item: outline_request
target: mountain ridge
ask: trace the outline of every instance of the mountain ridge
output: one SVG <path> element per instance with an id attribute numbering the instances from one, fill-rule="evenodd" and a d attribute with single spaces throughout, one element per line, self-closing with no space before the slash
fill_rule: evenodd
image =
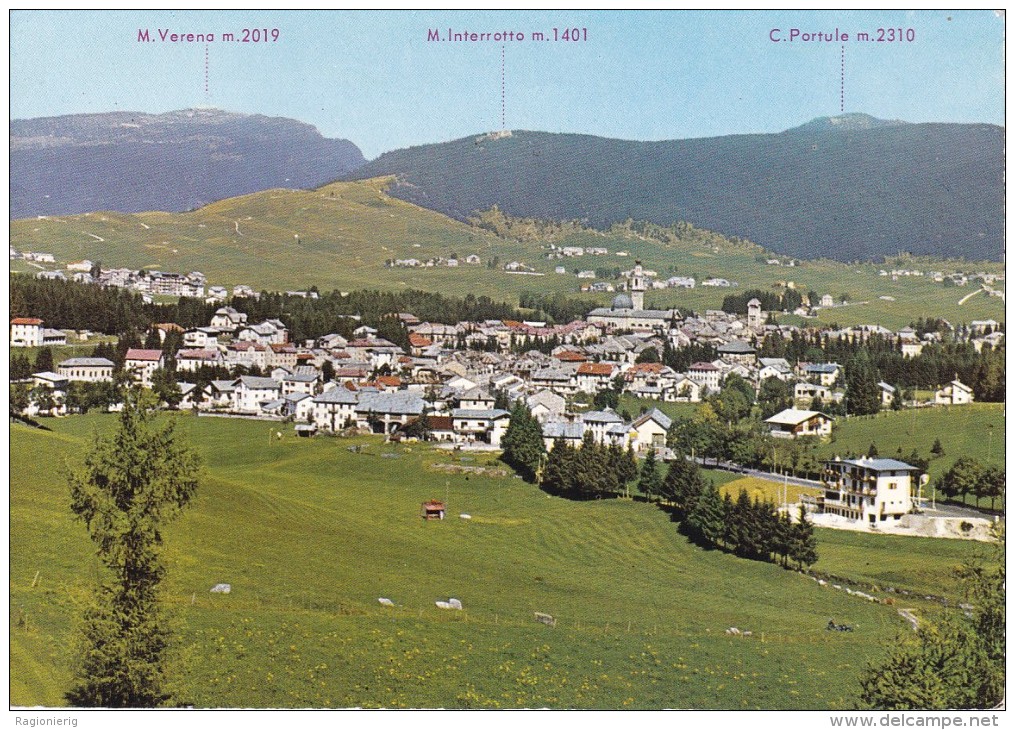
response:
<path id="1" fill-rule="evenodd" d="M 905 251 L 920 255 L 999 259 L 1003 225 L 1003 128 L 988 124 L 894 123 L 869 117 L 859 129 L 819 120 L 780 133 L 642 142 L 578 135 L 518 130 L 496 139 L 475 135 L 441 143 L 387 152 L 343 178 L 349 180 L 395 175 L 394 196 L 461 220 L 495 205 L 512 216 L 556 220 L 578 220 L 600 228 L 629 218 L 665 225 L 681 221 L 760 244 L 776 252 L 803 258 L 826 256 L 844 261 L 871 260 Z"/>
<path id="2" fill-rule="evenodd" d="M 44 215 L 62 215 L 104 210 L 128 212 L 189 210 L 214 201 L 274 187 L 315 188 L 367 162 L 358 147 L 348 140 L 324 138 L 314 126 L 292 119 L 206 109 L 187 109 L 158 114 L 115 112 L 10 120 L 11 184 L 10 218 Z"/>

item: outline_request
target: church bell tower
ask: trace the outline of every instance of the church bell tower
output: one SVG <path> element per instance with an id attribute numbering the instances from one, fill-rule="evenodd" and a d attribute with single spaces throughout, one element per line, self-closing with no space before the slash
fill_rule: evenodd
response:
<path id="1" fill-rule="evenodd" d="M 647 287 L 645 277 L 643 273 L 641 261 L 636 261 L 634 270 L 629 281 L 629 288 L 634 311 L 640 311 L 644 309 L 644 293 Z"/>

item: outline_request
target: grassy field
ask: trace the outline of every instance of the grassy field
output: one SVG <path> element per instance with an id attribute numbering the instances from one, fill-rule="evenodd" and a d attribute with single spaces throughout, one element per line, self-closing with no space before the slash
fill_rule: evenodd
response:
<path id="1" fill-rule="evenodd" d="M 50 346 L 55 366 L 59 364 L 64 360 L 76 357 L 90 357 L 98 344 L 103 342 L 111 344 L 115 344 L 118 339 L 114 336 L 108 336 L 101 335 L 90 338 L 87 342 L 73 341 L 66 345 Z M 12 354 L 20 354 L 25 356 L 34 364 L 42 347 L 28 347 L 26 348 L 16 348 L 12 350 Z"/>
<path id="2" fill-rule="evenodd" d="M 111 266 L 181 271 L 200 270 L 216 285 L 248 284 L 258 289 L 303 289 L 315 284 L 323 290 L 373 288 L 392 290 L 415 288 L 461 295 L 479 291 L 497 299 L 515 301 L 522 290 L 579 293 L 574 269 L 628 269 L 637 257 L 662 275 L 719 276 L 738 282 L 740 287 L 770 288 L 791 281 L 799 290 L 848 296 L 853 305 L 823 310 L 813 324 L 879 323 L 892 328 L 902 327 L 921 316 L 942 316 L 956 324 L 976 319 L 1005 320 L 1003 301 L 978 294 L 960 307 L 957 302 L 973 288 L 946 288 L 929 280 L 904 278 L 896 282 L 878 275 L 879 267 L 818 260 L 790 268 L 757 263 L 758 249 L 730 244 L 708 245 L 689 241 L 667 246 L 635 236 L 582 231 L 555 241 L 558 246 L 604 247 L 610 255 L 549 261 L 544 242 L 504 239 L 386 195 L 386 178 L 346 183 L 334 183 L 313 191 L 271 190 L 217 202 L 193 212 L 124 214 L 107 212 L 11 221 L 11 243 L 16 249 L 52 252 L 61 264 L 86 258 Z M 731 289 L 702 287 L 692 290 L 649 291 L 645 301 L 648 307 L 718 308 Z M 479 254 L 483 265 L 421 269 L 384 267 L 386 259 L 446 257 Z M 1003 271 L 1000 263 L 940 263 L 937 268 Z M 501 268 L 513 259 L 529 265 L 541 276 L 510 274 Z M 610 302 L 612 294 L 586 295 L 591 307 Z M 23 262 L 13 262 L 14 270 L 38 270 Z M 485 266 L 496 255 L 500 263 L 495 270 Z M 567 274 L 553 273 L 558 264 L 566 267 Z"/>
<path id="3" fill-rule="evenodd" d="M 385 446 L 375 439 L 286 439 L 269 445 L 265 422 L 181 416 L 181 426 L 204 457 L 205 475 L 196 503 L 167 533 L 165 601 L 172 608 L 183 652 L 179 672 L 183 698 L 197 706 L 326 707 L 846 708 L 853 705 L 859 674 L 905 626 L 894 607 L 871 605 L 780 568 L 695 548 L 682 537 L 662 511 L 637 500 L 574 502 L 553 498 L 511 476 L 445 474 L 434 465 L 460 459 L 470 466 L 485 466 L 493 457 L 455 455 L 418 446 Z M 80 459 L 93 430 L 113 428 L 115 416 L 94 415 L 47 421 L 52 433 L 11 426 L 10 567 L 11 703 L 60 706 L 68 681 L 73 624 L 97 571 L 83 525 L 72 521 L 62 465 Z M 848 537 L 822 530 L 818 549 L 829 572 L 868 575 L 873 556 L 894 555 L 923 582 L 948 585 L 950 564 L 972 545 L 949 542 L 944 555 L 927 549 L 927 541 L 876 536 Z M 426 524 L 417 516 L 421 500 L 448 499 L 449 520 Z M 829 617 L 863 628 L 845 635 L 823 630 Z M 461 599 L 463 612 L 438 610 L 434 600 Z M 556 629 L 534 622 L 534 610 L 557 616 Z M 753 630 L 751 639 L 725 636 L 729 625 Z M 232 584 L 230 595 L 208 593 L 220 581 Z M 379 606 L 378 596 L 394 600 L 396 608 Z M 346 450 L 362 443 L 363 454 Z"/>
<path id="4" fill-rule="evenodd" d="M 817 528 L 820 546 L 818 562 L 813 566 L 815 570 L 881 587 L 891 586 L 923 594 L 943 595 L 952 600 L 962 600 L 960 586 L 953 580 L 955 571 L 973 554 L 985 549 L 982 545 L 976 546 L 966 541 L 902 536 L 878 535 L 840 530 Z"/>
<path id="5" fill-rule="evenodd" d="M 791 504 L 799 502 L 801 494 L 817 494 L 816 490 L 792 484 L 785 484 L 755 477 L 739 477 L 726 482 L 722 486 L 720 492 L 724 494 L 728 493 L 735 499 L 741 490 L 745 490 L 751 499 L 766 500 L 776 504 L 782 504 L 784 500 Z"/>

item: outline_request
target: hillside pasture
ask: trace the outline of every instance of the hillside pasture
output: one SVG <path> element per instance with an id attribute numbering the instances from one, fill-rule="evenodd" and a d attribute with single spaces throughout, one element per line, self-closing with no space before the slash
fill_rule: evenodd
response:
<path id="1" fill-rule="evenodd" d="M 573 502 L 548 495 L 512 476 L 451 475 L 433 469 L 439 463 L 500 466 L 493 456 L 455 454 L 419 445 L 384 445 L 375 437 L 297 439 L 288 428 L 281 443 L 267 437 L 278 426 L 255 421 L 181 415 L 181 427 L 204 458 L 204 476 L 195 504 L 167 531 L 165 603 L 171 609 L 182 654 L 176 671 L 183 700 L 199 707 L 314 707 L 849 708 L 855 701 L 859 673 L 906 627 L 893 608 L 863 602 L 781 568 L 695 547 L 680 535 L 663 510 L 632 500 Z M 114 415 L 48 419 L 49 433 L 12 424 L 10 588 L 11 702 L 20 705 L 60 705 L 68 684 L 73 627 L 98 569 L 83 526 L 72 519 L 61 465 L 78 463 L 93 432 L 114 428 Z M 823 532 L 818 551 L 837 571 L 849 566 L 849 552 L 862 549 Z M 419 504 L 431 497 L 448 501 L 448 520 L 427 523 L 419 518 Z M 902 540 L 891 544 L 913 564 L 924 564 L 922 550 Z M 851 635 L 824 631 L 828 617 L 863 628 Z M 441 611 L 434 601 L 460 598 L 464 611 Z M 534 621 L 536 611 L 555 616 L 556 629 Z M 753 637 L 726 636 L 730 625 L 753 631 Z M 952 580 L 927 563 L 926 579 Z M 228 596 L 208 592 L 216 583 L 231 583 Z"/>
<path id="2" fill-rule="evenodd" d="M 855 304 L 820 311 L 814 323 L 848 325 L 875 322 L 897 330 L 920 317 L 939 316 L 956 324 L 989 317 L 1004 322 L 1004 304 L 1000 298 L 976 296 L 959 307 L 958 302 L 970 287 L 945 287 L 924 278 L 903 278 L 893 283 L 872 264 L 846 264 L 825 260 L 804 261 L 794 267 L 767 265 L 757 246 L 729 242 L 710 244 L 688 239 L 666 244 L 628 232 L 604 232 L 582 229 L 552 241 L 554 245 L 605 248 L 608 254 L 548 259 L 550 241 L 501 237 L 387 195 L 390 177 L 335 183 L 313 190 L 274 189 L 220 201 L 187 213 L 152 212 L 133 214 L 102 212 L 11 221 L 11 243 L 16 249 L 54 253 L 59 267 L 85 257 L 108 266 L 205 273 L 211 285 L 248 284 L 257 290 L 334 289 L 430 290 L 461 296 L 472 292 L 515 303 L 522 292 L 562 292 L 587 300 L 590 308 L 610 304 L 613 293 L 579 294 L 578 270 L 628 270 L 637 258 L 664 279 L 676 274 L 697 278 L 720 277 L 737 283 L 737 288 L 710 287 L 652 290 L 646 294 L 646 308 L 681 307 L 700 311 L 719 308 L 725 296 L 751 288 L 772 289 L 792 284 L 797 290 L 847 296 Z M 404 268 L 385 266 L 389 259 L 448 257 L 478 254 L 483 264 L 454 267 Z M 1001 272 L 997 263 L 941 262 L 938 267 Z M 513 260 L 532 268 L 532 274 L 509 273 L 502 268 Z M 11 269 L 38 271 L 24 262 L 14 261 Z M 620 284 L 609 275 L 595 279 Z"/>

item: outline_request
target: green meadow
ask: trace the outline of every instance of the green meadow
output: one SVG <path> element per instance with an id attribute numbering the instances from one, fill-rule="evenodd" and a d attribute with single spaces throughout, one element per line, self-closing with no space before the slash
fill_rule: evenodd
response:
<path id="1" fill-rule="evenodd" d="M 920 317 L 940 316 L 956 324 L 978 319 L 1004 320 L 1004 301 L 980 293 L 959 306 L 959 300 L 976 290 L 973 286 L 948 288 L 927 279 L 902 278 L 896 282 L 878 275 L 881 266 L 813 260 L 794 267 L 759 264 L 760 249 L 754 246 L 681 240 L 667 245 L 635 235 L 579 230 L 554 240 L 557 246 L 606 247 L 608 255 L 548 260 L 548 241 L 504 238 L 386 195 L 389 178 L 376 179 L 332 184 L 310 191 L 275 189 L 220 201 L 191 212 L 129 214 L 106 212 L 11 221 L 11 244 L 19 250 L 53 252 L 60 265 L 86 258 L 106 266 L 204 272 L 212 285 L 248 284 L 256 289 L 339 289 L 430 290 L 453 294 L 482 293 L 499 300 L 517 302 L 520 292 L 564 292 L 587 299 L 590 307 L 607 304 L 614 294 L 580 295 L 576 270 L 630 268 L 637 257 L 663 278 L 676 274 L 730 279 L 743 288 L 772 288 L 791 283 L 798 289 L 832 295 L 837 300 L 845 293 L 852 305 L 821 310 L 816 321 L 785 315 L 786 323 L 850 325 L 875 322 L 897 330 Z M 723 298 L 738 289 L 701 286 L 693 290 L 673 289 L 648 292 L 646 307 L 684 307 L 700 311 L 721 306 Z M 388 259 L 446 257 L 480 255 L 483 264 L 447 268 L 388 268 Z M 1003 272 L 1002 264 L 986 262 L 920 262 L 911 265 L 926 270 L 965 270 Z M 525 263 L 539 275 L 511 274 L 502 269 L 510 261 Z M 30 263 L 12 261 L 12 270 L 37 271 Z M 565 266 L 566 274 L 554 273 L 557 266 Z M 497 256 L 497 268 L 487 266 Z"/>
<path id="2" fill-rule="evenodd" d="M 287 427 L 282 442 L 269 440 L 277 424 L 182 415 L 179 424 L 204 459 L 204 475 L 196 502 L 166 533 L 164 601 L 173 618 L 180 651 L 175 669 L 181 701 L 200 707 L 298 707 L 853 708 L 861 672 L 908 628 L 893 606 L 870 604 L 781 568 L 699 549 L 682 537 L 664 511 L 632 499 L 577 502 L 552 497 L 508 474 L 450 474 L 440 464 L 503 468 L 489 455 L 460 455 L 420 445 L 384 445 L 375 437 L 297 439 Z M 46 419 L 49 432 L 11 425 L 10 547 L 11 704 L 60 706 L 69 683 L 75 621 L 98 571 L 83 525 L 72 520 L 64 470 L 81 459 L 93 432 L 115 427 L 115 415 Z M 955 591 L 951 568 L 977 547 L 966 543 L 819 532 L 819 568 L 843 576 Z M 448 500 L 448 520 L 425 523 L 418 515 L 422 500 Z M 826 632 L 828 618 L 858 627 L 854 633 Z M 434 601 L 460 598 L 463 611 L 438 610 Z M 534 621 L 536 611 L 554 615 L 556 628 Z M 751 638 L 725 635 L 730 625 L 753 631 Z M 231 583 L 229 595 L 209 593 L 216 583 Z M 377 603 L 380 596 L 395 602 L 391 609 Z"/>

